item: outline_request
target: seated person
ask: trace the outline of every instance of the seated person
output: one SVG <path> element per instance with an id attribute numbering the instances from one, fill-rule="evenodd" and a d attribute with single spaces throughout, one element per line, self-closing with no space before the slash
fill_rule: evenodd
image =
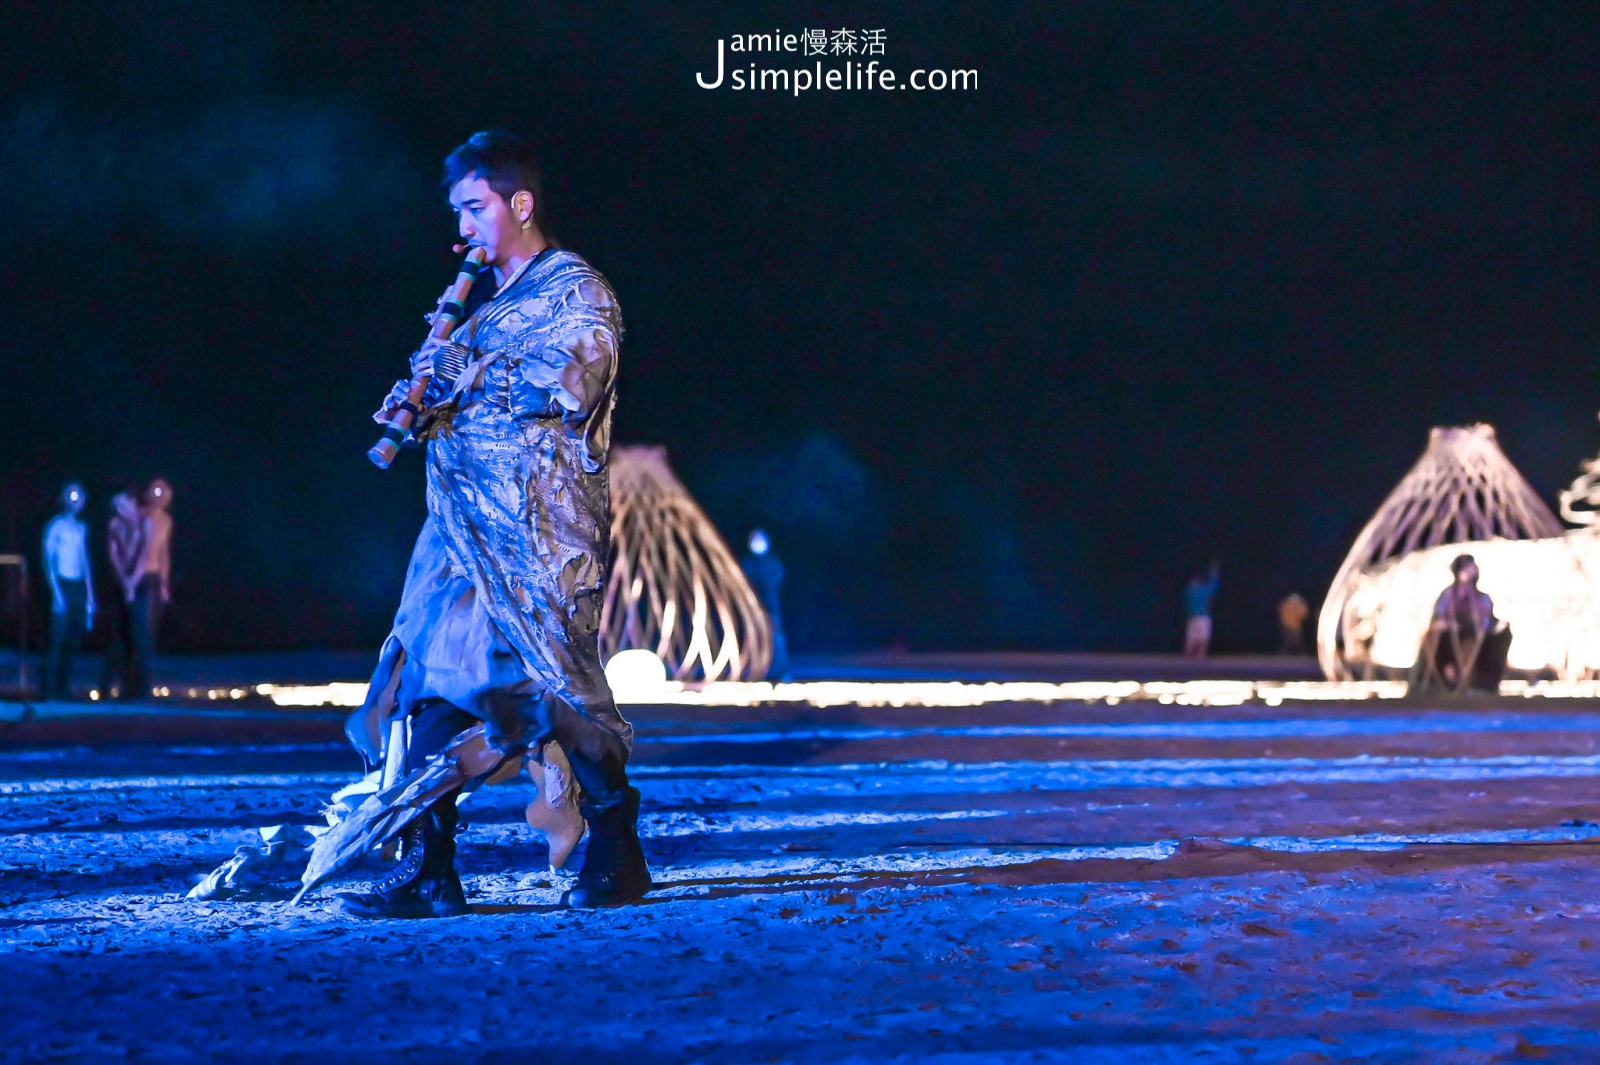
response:
<path id="1" fill-rule="evenodd" d="M 1510 626 L 1494 617 L 1492 599 L 1478 588 L 1479 570 L 1472 555 L 1460 555 L 1450 564 L 1455 581 L 1439 595 L 1412 675 L 1413 687 L 1424 686 L 1435 676 L 1449 688 L 1458 691 L 1472 689 L 1496 693 L 1504 672 L 1511 639 Z M 1431 675 L 1426 666 L 1430 659 L 1433 665 Z M 1462 669 L 1468 673 L 1463 684 Z"/>

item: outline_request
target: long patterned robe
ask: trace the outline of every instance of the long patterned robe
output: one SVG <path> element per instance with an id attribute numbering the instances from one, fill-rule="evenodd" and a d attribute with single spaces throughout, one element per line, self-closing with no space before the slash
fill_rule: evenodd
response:
<path id="1" fill-rule="evenodd" d="M 426 699 L 444 699 L 486 722 L 492 744 L 534 743 L 550 735 L 550 702 L 559 701 L 631 746 L 632 728 L 618 713 L 599 660 L 598 627 L 609 548 L 610 501 L 606 462 L 622 323 L 615 296 L 606 280 L 577 254 L 552 248 L 530 262 L 451 334 L 455 357 L 467 366 L 427 427 L 427 518 L 413 552 L 393 630 L 383 646 L 365 705 L 349 718 L 346 732 L 371 765 L 380 758 L 388 721 Z"/>

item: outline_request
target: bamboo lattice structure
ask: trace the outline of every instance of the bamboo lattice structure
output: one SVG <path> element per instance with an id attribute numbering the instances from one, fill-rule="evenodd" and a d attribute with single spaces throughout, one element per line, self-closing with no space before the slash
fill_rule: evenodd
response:
<path id="1" fill-rule="evenodd" d="M 610 473 L 613 504 L 611 568 L 602 608 L 600 639 L 603 660 L 625 649 L 642 648 L 656 653 L 674 680 L 759 680 L 765 676 L 773 652 L 770 623 L 738 563 L 700 507 L 670 469 L 663 447 L 612 447 Z"/>
<path id="2" fill-rule="evenodd" d="M 1567 489 L 1559 493 L 1558 501 L 1561 517 L 1572 524 L 1585 527 L 1593 527 L 1600 519 L 1600 456 L 1584 461 L 1580 474 Z"/>
<path id="3" fill-rule="evenodd" d="M 1433 428 L 1424 454 L 1394 489 L 1360 533 L 1330 587 L 1318 620 L 1318 658 L 1323 671 L 1332 680 L 1352 677 L 1351 665 L 1368 661 L 1347 609 L 1352 592 L 1362 579 L 1402 556 L 1439 545 L 1499 539 L 1524 540 L 1561 535 L 1560 522 L 1500 450 L 1493 427 L 1482 423 L 1465 427 Z"/>

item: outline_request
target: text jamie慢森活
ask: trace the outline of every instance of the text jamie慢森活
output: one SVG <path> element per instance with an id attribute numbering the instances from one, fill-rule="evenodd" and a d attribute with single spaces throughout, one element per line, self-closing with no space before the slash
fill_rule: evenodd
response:
<path id="1" fill-rule="evenodd" d="M 885 54 L 885 30 L 805 30 L 797 34 L 780 32 L 737 35 L 717 41 L 717 70 L 713 79 L 698 71 L 695 79 L 700 88 L 714 90 L 726 85 L 734 91 L 780 91 L 797 96 L 811 90 L 853 91 L 857 90 L 972 91 L 978 87 L 978 71 L 971 69 L 918 68 L 903 78 L 876 59 L 867 60 L 851 58 Z M 842 65 L 825 67 L 820 57 L 809 67 L 763 67 L 753 63 L 728 69 L 728 53 L 794 54 L 844 58 Z"/>

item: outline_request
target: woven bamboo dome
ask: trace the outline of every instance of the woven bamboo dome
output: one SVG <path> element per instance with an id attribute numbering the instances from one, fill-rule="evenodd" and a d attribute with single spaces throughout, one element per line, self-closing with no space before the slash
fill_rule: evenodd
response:
<path id="1" fill-rule="evenodd" d="M 1323 671 L 1331 680 L 1352 677 L 1353 667 L 1369 665 L 1370 619 L 1350 616 L 1351 595 L 1363 581 L 1408 554 L 1442 545 L 1497 540 L 1527 540 L 1561 535 L 1560 522 L 1500 450 L 1493 427 L 1482 423 L 1470 426 L 1432 429 L 1427 449 L 1363 528 L 1330 587 L 1318 621 L 1318 657 Z"/>
<path id="2" fill-rule="evenodd" d="M 765 676 L 772 654 L 771 626 L 739 564 L 710 521 L 669 467 L 664 447 L 616 446 L 610 451 L 610 479 L 613 504 L 611 568 L 603 602 L 599 635 L 603 660 L 623 650 L 639 648 L 652 651 L 664 662 L 670 678 L 681 681 L 758 680 Z"/>

